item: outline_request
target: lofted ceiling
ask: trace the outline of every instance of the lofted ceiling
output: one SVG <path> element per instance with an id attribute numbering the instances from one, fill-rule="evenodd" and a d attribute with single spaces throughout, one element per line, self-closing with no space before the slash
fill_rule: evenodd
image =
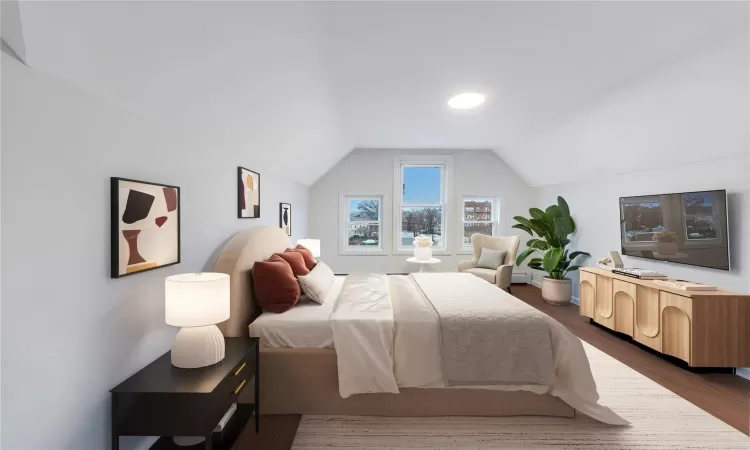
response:
<path id="1" fill-rule="evenodd" d="M 218 150 L 247 151 L 249 157 L 309 185 L 315 181 L 354 148 L 491 148 L 533 186 L 574 180 L 580 173 L 558 174 L 563 152 L 585 152 L 591 149 L 559 124 L 581 119 L 590 106 L 678 56 L 736 29 L 747 34 L 749 4 L 735 2 L 140 2 L 21 2 L 18 9 L 22 31 L 23 58 L 29 66 L 52 73 L 136 113 L 198 133 Z M 445 103 L 450 94 L 469 89 L 485 92 L 488 101 L 476 111 L 449 111 Z M 596 170 L 608 174 L 622 169 L 612 162 L 618 149 L 599 149 Z M 679 149 L 665 145 L 661 160 L 668 161 Z M 747 65 L 747 51 L 740 64 Z"/>

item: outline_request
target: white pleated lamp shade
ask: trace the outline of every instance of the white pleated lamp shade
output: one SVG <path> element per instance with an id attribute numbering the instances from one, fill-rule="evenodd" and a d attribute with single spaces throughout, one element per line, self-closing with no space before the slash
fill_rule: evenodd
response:
<path id="1" fill-rule="evenodd" d="M 189 273 L 166 277 L 165 285 L 165 320 L 167 324 L 180 327 L 197 327 L 211 325 L 225 321 L 230 317 L 230 276 L 223 273 Z"/>
<path id="2" fill-rule="evenodd" d="M 306 238 L 304 239 L 298 239 L 297 244 L 302 246 L 306 248 L 311 251 L 312 255 L 316 258 L 320 257 L 320 239 L 312 239 Z"/>

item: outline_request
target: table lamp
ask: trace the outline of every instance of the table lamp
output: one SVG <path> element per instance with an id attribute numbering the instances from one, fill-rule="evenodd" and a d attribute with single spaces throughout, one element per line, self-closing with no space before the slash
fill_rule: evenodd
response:
<path id="1" fill-rule="evenodd" d="M 301 245 L 311 251 L 312 255 L 316 258 L 320 257 L 320 239 L 312 239 L 306 238 L 304 239 L 298 239 L 297 242 L 298 245 Z"/>
<path id="2" fill-rule="evenodd" d="M 173 366 L 181 368 L 199 368 L 218 363 L 225 357 L 225 345 L 224 336 L 215 324 L 227 320 L 230 316 L 230 276 L 222 273 L 189 273 L 166 277 L 165 283 L 165 320 L 168 325 L 181 327 L 172 346 L 171 361 Z"/>

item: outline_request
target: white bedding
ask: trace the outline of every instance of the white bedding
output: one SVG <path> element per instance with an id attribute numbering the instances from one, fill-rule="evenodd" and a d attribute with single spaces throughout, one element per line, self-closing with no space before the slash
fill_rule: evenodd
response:
<path id="1" fill-rule="evenodd" d="M 249 325 L 250 336 L 261 338 L 264 346 L 278 348 L 332 348 L 334 344 L 333 333 L 330 323 L 330 316 L 346 276 L 336 276 L 332 285 L 322 305 L 309 301 L 300 303 L 288 311 L 281 314 L 264 312 L 254 321 Z"/>
<path id="2" fill-rule="evenodd" d="M 393 350 L 395 325 L 389 291 L 388 277 L 383 274 L 353 275 L 347 276 L 331 316 L 331 322 L 336 350 L 339 387 L 341 398 L 346 398 L 354 394 L 369 393 L 398 393 L 398 386 L 394 374 Z"/>
<path id="3" fill-rule="evenodd" d="M 554 386 L 527 384 L 446 386 L 442 365 L 440 338 L 440 319 L 431 304 L 409 276 L 389 276 L 385 285 L 365 282 L 368 301 L 362 301 L 356 287 L 348 290 L 347 295 L 340 295 L 345 276 L 337 278 L 323 305 L 299 305 L 282 314 L 263 313 L 250 327 L 251 335 L 265 339 L 264 346 L 293 348 L 336 347 L 339 366 L 340 393 L 343 397 L 366 392 L 397 392 L 399 388 L 409 387 L 531 391 L 539 394 L 550 393 L 560 398 L 578 410 L 605 423 L 620 425 L 628 423 L 607 408 L 598 404 L 598 393 L 580 340 L 550 317 L 557 379 Z M 337 309 L 344 312 L 337 318 L 338 334 L 334 333 L 331 326 L 331 316 Z M 497 288 L 498 301 L 521 301 Z M 371 370 L 367 368 L 386 368 L 392 366 L 392 375 L 384 370 Z M 367 341 L 367 351 L 360 351 L 363 340 Z M 466 292 L 466 301 L 471 302 L 472 292 Z M 450 283 L 456 281 L 443 277 L 442 282 Z M 434 282 L 441 282 L 438 276 Z M 391 382 L 395 378 L 396 386 Z"/>

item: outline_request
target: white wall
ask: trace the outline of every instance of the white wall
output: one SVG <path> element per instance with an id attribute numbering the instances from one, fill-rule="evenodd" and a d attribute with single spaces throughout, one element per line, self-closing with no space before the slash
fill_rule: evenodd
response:
<path id="1" fill-rule="evenodd" d="M 593 256 L 586 261 L 587 265 L 594 265 L 597 259 L 606 256 L 608 251 L 620 249 L 619 197 L 628 196 L 716 189 L 728 189 L 729 233 L 732 270 L 728 272 L 719 270 L 689 266 L 639 258 L 623 257 L 624 266 L 658 270 L 672 277 L 716 285 L 723 289 L 746 294 L 750 293 L 750 156 L 741 156 L 694 164 L 679 165 L 667 170 L 655 170 L 604 178 L 593 178 L 585 183 L 575 183 L 544 187 L 537 190 L 537 205 L 545 205 L 553 203 L 559 194 L 565 197 L 577 222 L 578 231 L 572 243 L 573 248 L 590 252 Z M 570 276 L 574 281 L 574 302 L 578 302 L 578 272 Z M 741 376 L 750 379 L 750 367 L 737 370 Z M 535 284 L 541 281 L 543 272 L 533 271 Z"/>
<path id="2" fill-rule="evenodd" d="M 544 130 L 507 149 L 517 155 L 543 155 L 545 162 L 532 181 L 538 186 L 593 179 L 599 173 L 629 173 L 693 162 L 707 161 L 748 153 L 750 146 L 750 23 L 742 29 L 704 42 L 700 45 L 639 73 L 619 84 L 557 121 L 547 124 Z"/>
<path id="3" fill-rule="evenodd" d="M 723 288 L 750 293 L 750 238 L 747 231 L 750 225 L 750 31 L 746 28 L 707 42 L 632 79 L 561 121 L 518 148 L 532 155 L 538 148 L 559 147 L 559 171 L 579 174 L 579 182 L 547 186 L 537 189 L 536 206 L 551 204 L 559 194 L 567 199 L 577 219 L 579 230 L 573 245 L 592 254 L 591 264 L 611 250 L 620 249 L 618 200 L 620 196 L 642 195 L 715 189 L 729 190 L 730 236 L 733 271 L 725 272 L 633 258 L 626 261 L 627 265 L 661 270 L 672 276 L 715 284 Z M 605 164 L 619 167 L 621 175 L 607 176 L 597 170 Z M 618 149 L 621 153 L 614 157 L 610 149 Z"/>
<path id="4" fill-rule="evenodd" d="M 321 259 L 327 262 L 335 272 L 344 273 L 359 271 L 392 272 L 408 272 L 418 270 L 415 266 L 406 262 L 407 255 L 394 255 L 392 244 L 389 237 L 393 235 L 393 219 L 392 210 L 395 156 L 421 154 L 434 155 L 453 154 L 454 183 L 450 193 L 449 217 L 459 218 L 449 223 L 449 255 L 436 256 L 443 261 L 436 269 L 442 271 L 455 271 L 459 260 L 471 258 L 470 254 L 458 254 L 459 239 L 456 233 L 460 233 L 460 201 L 462 194 L 500 197 L 505 203 L 501 206 L 502 218 L 499 235 L 517 235 L 519 231 L 510 229 L 512 216 L 525 213 L 533 200 L 533 190 L 491 150 L 428 151 L 356 149 L 313 185 L 311 192 L 310 213 L 310 236 L 321 239 Z M 339 199 L 341 194 L 380 194 L 384 196 L 383 236 L 389 240 L 383 243 L 387 256 L 352 256 L 339 254 Z"/>
<path id="5" fill-rule="evenodd" d="M 231 152 L 187 134 L 189 130 L 169 130 L 158 127 L 105 102 L 25 66 L 3 53 L 2 58 L 2 277 L 2 404 L 3 420 L 2 449 L 13 450 L 52 449 L 95 450 L 109 448 L 110 389 L 169 349 L 176 329 L 164 325 L 163 279 L 170 274 L 209 269 L 219 248 L 235 231 L 258 225 L 278 226 L 278 202 L 292 203 L 294 239 L 307 234 L 309 188 L 273 174 L 256 165 L 255 153 L 261 150 L 250 140 L 242 152 Z M 115 280 L 109 278 L 110 242 L 109 176 L 120 176 L 181 186 L 182 264 Z M 262 218 L 240 220 L 236 218 L 236 169 L 238 164 L 261 172 Z M 140 437 L 122 440 L 124 449 L 147 446 L 148 441 Z"/>
<path id="6" fill-rule="evenodd" d="M 536 205 L 543 206 L 555 202 L 558 195 L 563 196 L 569 203 L 579 229 L 571 245 L 576 249 L 587 251 L 593 255 L 586 263 L 594 266 L 596 260 L 607 255 L 608 250 L 620 250 L 619 197 L 677 192 L 719 189 L 727 189 L 729 201 L 728 207 L 731 262 L 732 268 L 730 272 L 638 258 L 622 257 L 626 267 L 637 267 L 661 271 L 673 277 L 716 285 L 724 289 L 750 294 L 750 199 L 750 162 L 747 157 L 739 156 L 697 164 L 678 165 L 670 169 L 655 170 L 604 178 L 593 178 L 587 182 L 548 186 L 537 190 Z M 543 273 L 535 271 L 535 280 L 541 280 Z M 578 290 L 576 285 L 573 293 L 577 297 Z"/>
<path id="7" fill-rule="evenodd" d="M 536 190 L 536 206 L 552 204 L 559 194 L 566 198 L 577 221 L 578 232 L 573 242 L 573 248 L 590 252 L 593 256 L 584 263 L 592 265 L 609 251 L 621 248 L 618 197 L 716 189 L 728 189 L 730 249 L 732 270 L 728 272 L 636 258 L 624 257 L 625 265 L 662 271 L 673 277 L 711 284 L 740 293 L 750 293 L 750 33 L 745 29 L 711 41 L 635 77 L 536 136 L 514 150 L 531 155 L 544 148 L 558 148 L 558 171 L 574 173 L 580 181 L 543 187 Z M 574 274 L 574 297 L 578 296 L 578 274 Z M 548 180 L 561 179 L 560 174 L 549 174 Z M 605 176 L 616 167 L 620 175 Z M 543 273 L 534 272 L 535 281 L 540 281 Z M 750 369 L 743 369 L 744 376 L 750 376 Z M 613 156 L 612 149 L 618 149 L 619 155 Z"/>

